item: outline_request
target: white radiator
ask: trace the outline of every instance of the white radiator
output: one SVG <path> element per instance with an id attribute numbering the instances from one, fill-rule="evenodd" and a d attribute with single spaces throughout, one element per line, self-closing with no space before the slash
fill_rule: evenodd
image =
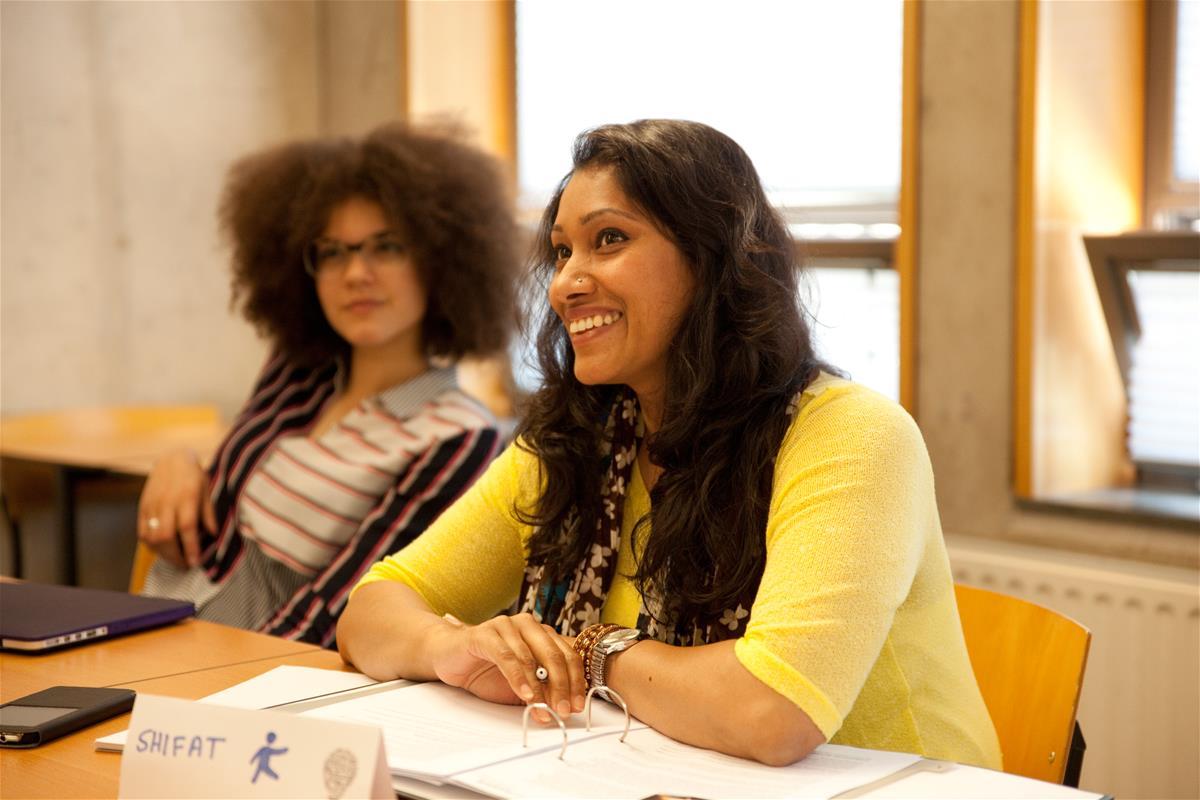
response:
<path id="1" fill-rule="evenodd" d="M 955 581 L 1021 597 L 1069 616 L 1090 629 L 1093 637 L 1082 689 L 1079 719 L 1087 745 L 1080 787 L 1124 798 L 1200 798 L 1200 591 L 1197 572 L 982 540 L 947 537 Z"/>

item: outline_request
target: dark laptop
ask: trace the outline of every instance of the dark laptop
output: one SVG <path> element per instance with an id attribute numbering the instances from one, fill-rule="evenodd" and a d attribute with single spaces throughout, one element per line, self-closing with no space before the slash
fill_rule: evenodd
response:
<path id="1" fill-rule="evenodd" d="M 80 643 L 99 640 L 163 625 L 194 615 L 196 608 L 189 602 L 140 596 L 122 592 L 33 583 L 0 582 L 0 645 L 4 649 L 27 651 L 45 651 Z"/>

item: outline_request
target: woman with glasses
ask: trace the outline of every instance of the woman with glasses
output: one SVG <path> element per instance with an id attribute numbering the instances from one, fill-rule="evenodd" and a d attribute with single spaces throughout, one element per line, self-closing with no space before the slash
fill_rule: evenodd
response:
<path id="1" fill-rule="evenodd" d="M 342 657 L 373 677 L 445 681 L 496 703 L 546 703 L 562 718 L 583 710 L 588 689 L 614 689 L 638 719 L 679 741 L 772 764 L 792 763 L 826 741 L 1000 767 L 999 745 L 967 657 L 935 501 L 931 466 L 917 425 L 896 403 L 829 372 L 816 356 L 798 299 L 793 244 L 747 156 L 733 140 L 703 124 L 669 120 L 647 120 L 586 131 L 576 142 L 573 167 L 542 217 L 536 266 L 548 292 L 537 348 L 544 380 L 512 444 L 476 484 L 416 541 L 373 567 L 348 604 L 338 639 Z"/>
<path id="2" fill-rule="evenodd" d="M 206 470 L 191 452 L 169 453 L 154 466 L 139 503 L 139 538 L 159 555 L 148 575 L 144 592 L 194 601 L 199 617 L 329 646 L 349 589 L 374 561 L 411 541 L 480 474 L 499 448 L 497 424 L 486 408 L 457 388 L 453 361 L 503 352 L 512 318 L 516 233 L 505 183 L 497 163 L 448 132 L 391 125 L 360 139 L 300 141 L 250 156 L 231 168 L 220 213 L 223 229 L 233 244 L 233 302 L 272 344 L 274 351 L 230 432 Z"/>

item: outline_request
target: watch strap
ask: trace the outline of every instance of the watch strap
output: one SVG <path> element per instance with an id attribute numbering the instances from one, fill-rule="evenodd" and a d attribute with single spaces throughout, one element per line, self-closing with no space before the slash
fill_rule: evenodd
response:
<path id="1" fill-rule="evenodd" d="M 589 687 L 593 688 L 607 686 L 607 679 L 610 657 L 618 653 L 626 651 L 645 637 L 644 633 L 636 629 L 617 627 L 613 630 L 607 631 L 601 635 L 590 649 L 589 658 L 590 662 L 589 667 L 586 671 L 589 679 Z"/>

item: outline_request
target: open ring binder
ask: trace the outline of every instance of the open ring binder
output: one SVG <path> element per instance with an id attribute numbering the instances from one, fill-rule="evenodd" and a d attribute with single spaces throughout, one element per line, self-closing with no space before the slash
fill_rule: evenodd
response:
<path id="1" fill-rule="evenodd" d="M 630 729 L 631 719 L 627 705 L 621 696 L 614 690 L 606 686 L 598 686 L 588 690 L 585 699 L 584 717 L 587 731 L 591 731 L 591 705 L 593 696 L 598 692 L 602 692 L 612 702 L 620 706 L 625 716 L 625 723 L 624 730 L 618 741 L 623 743 Z M 528 725 L 531 712 L 535 709 L 543 709 L 548 712 L 558 725 L 562 733 L 563 740 L 559 755 L 559 760 L 564 760 L 565 754 L 568 744 L 568 737 L 565 724 L 561 717 L 550 705 L 540 702 L 528 704 L 524 709 L 522 724 L 522 747 L 528 747 Z"/>
<path id="2" fill-rule="evenodd" d="M 608 699 L 620 706 L 625 716 L 625 726 L 619 742 L 624 742 L 630 728 L 631 718 L 626 704 L 622 697 L 614 690 L 606 686 L 599 686 L 588 689 L 585 699 L 584 717 L 585 716 L 586 730 L 591 731 L 591 705 L 593 696 L 598 692 L 603 692 Z"/>
<path id="3" fill-rule="evenodd" d="M 568 742 L 568 737 L 564 723 L 558 713 L 546 703 L 537 702 L 527 705 L 523 713 L 522 732 L 522 747 L 528 747 L 528 723 L 531 712 L 535 709 L 540 708 L 546 710 L 557 723 L 562 733 L 563 740 L 559 756 L 560 761 L 564 758 Z"/>

